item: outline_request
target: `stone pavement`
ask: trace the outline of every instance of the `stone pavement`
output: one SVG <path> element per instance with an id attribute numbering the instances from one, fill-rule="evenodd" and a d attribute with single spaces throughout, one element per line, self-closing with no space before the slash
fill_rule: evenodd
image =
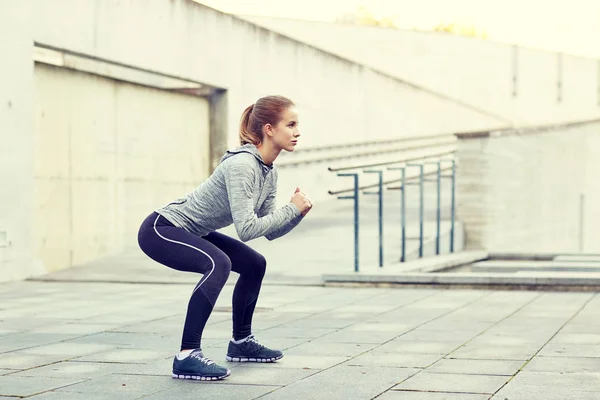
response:
<path id="1" fill-rule="evenodd" d="M 225 286 L 202 339 L 206 355 L 232 368 L 232 376 L 221 382 L 191 382 L 170 379 L 171 358 L 177 350 L 190 287 L 182 284 L 138 284 L 90 282 L 36 282 L 26 281 L 0 284 L 0 399 L 20 397 L 39 399 L 189 399 L 195 398 L 234 399 L 448 399 L 467 400 L 490 399 L 600 399 L 600 297 L 595 293 L 575 293 L 377 288 L 342 288 L 311 286 L 264 285 L 254 322 L 256 337 L 267 345 L 285 349 L 285 357 L 276 364 L 228 364 L 224 358 L 231 327 L 229 310 L 232 286 Z"/>
<path id="2" fill-rule="evenodd" d="M 285 357 L 275 364 L 233 364 L 223 360 L 231 330 L 230 302 L 235 273 L 225 287 L 206 328 L 202 344 L 207 356 L 232 368 L 232 376 L 221 382 L 193 382 L 174 380 L 170 377 L 172 358 L 178 349 L 188 298 L 199 276 L 172 271 L 143 257 L 138 250 L 30 280 L 0 284 L 0 399 L 179 399 L 372 399 L 527 400 L 600 399 L 600 297 L 594 292 L 556 292 L 437 289 L 426 288 L 322 287 L 322 273 L 352 270 L 352 251 L 346 244 L 352 233 L 350 202 L 314 210 L 298 229 L 279 241 L 254 241 L 249 244 L 264 252 L 270 263 L 254 320 L 254 333 L 262 343 L 285 350 Z M 363 220 L 366 234 L 374 232 L 374 221 L 366 211 Z M 367 261 L 377 260 L 375 252 L 366 254 Z"/>

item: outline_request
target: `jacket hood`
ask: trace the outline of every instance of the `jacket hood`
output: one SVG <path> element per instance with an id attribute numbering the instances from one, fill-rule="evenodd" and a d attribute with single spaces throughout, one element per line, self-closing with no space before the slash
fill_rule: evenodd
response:
<path id="1" fill-rule="evenodd" d="M 236 148 L 231 150 L 227 150 L 223 156 L 220 161 L 221 162 L 237 154 L 244 153 L 248 153 L 253 155 L 257 160 L 261 166 L 263 173 L 269 172 L 274 166 L 265 164 L 257 148 L 254 144 L 249 143 Z"/>

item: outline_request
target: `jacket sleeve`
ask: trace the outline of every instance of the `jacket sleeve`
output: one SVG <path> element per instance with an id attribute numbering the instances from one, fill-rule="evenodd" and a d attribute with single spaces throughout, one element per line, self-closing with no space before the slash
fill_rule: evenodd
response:
<path id="1" fill-rule="evenodd" d="M 256 170 L 250 163 L 241 162 L 245 157 L 237 157 L 236 161 L 230 163 L 225 170 L 225 183 L 230 205 L 233 222 L 237 233 L 240 239 L 245 242 L 261 236 L 265 236 L 280 230 L 297 218 L 301 214 L 297 207 L 291 203 L 273 212 L 260 217 L 254 213 L 253 200 L 253 195 Z"/>
<path id="2" fill-rule="evenodd" d="M 273 240 L 283 236 L 289 232 L 299 224 L 302 221 L 303 217 L 300 212 L 297 216 L 284 226 L 264 236 L 269 240 Z M 268 196 L 263 204 L 259 210 L 258 215 L 260 217 L 268 215 L 276 212 L 276 189 L 274 189 Z M 292 204 L 291 205 L 297 209 L 297 207 Z"/>

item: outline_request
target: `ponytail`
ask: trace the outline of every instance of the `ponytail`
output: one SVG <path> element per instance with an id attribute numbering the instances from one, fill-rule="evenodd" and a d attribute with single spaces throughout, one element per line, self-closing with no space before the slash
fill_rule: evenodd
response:
<path id="1" fill-rule="evenodd" d="M 239 136 L 241 145 L 249 144 L 249 143 L 253 144 L 257 147 L 262 141 L 262 135 L 259 136 L 252 131 L 252 112 L 254 108 L 254 103 L 245 109 L 241 116 L 240 129 Z"/>
<path id="2" fill-rule="evenodd" d="M 250 144 L 257 146 L 261 144 L 263 140 L 263 128 L 266 124 L 270 124 L 274 126 L 282 120 L 282 114 L 290 107 L 295 105 L 292 101 L 282 96 L 266 96 L 256 101 L 256 103 L 247 107 L 242 114 L 240 122 L 239 138 L 241 145 Z"/>

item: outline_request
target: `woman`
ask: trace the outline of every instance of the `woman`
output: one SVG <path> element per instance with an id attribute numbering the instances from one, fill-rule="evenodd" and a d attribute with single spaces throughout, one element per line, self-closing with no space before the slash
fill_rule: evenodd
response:
<path id="1" fill-rule="evenodd" d="M 140 227 L 138 238 L 139 246 L 153 260 L 177 270 L 202 273 L 203 277 L 192 292 L 187 311 L 180 352 L 173 360 L 173 378 L 208 380 L 223 379 L 230 375 L 230 370 L 203 356 L 200 343 L 203 330 L 217 299 L 232 270 L 240 275 L 234 289 L 232 302 L 233 336 L 228 345 L 227 360 L 235 362 L 273 362 L 283 357 L 282 352 L 262 346 L 252 335 L 251 324 L 267 263 L 263 256 L 242 242 L 263 236 L 270 240 L 280 237 L 292 230 L 312 208 L 310 200 L 297 188 L 290 203 L 279 209 L 275 207 L 277 172 L 273 163 L 282 150 L 294 151 L 299 135 L 297 110 L 290 100 L 280 96 L 268 96 L 260 99 L 243 112 L 239 132 L 241 147 L 226 152 L 211 176 L 197 188 L 183 198 L 169 204 L 148 216 Z M 240 241 L 214 231 L 231 224 L 235 225 Z"/>

